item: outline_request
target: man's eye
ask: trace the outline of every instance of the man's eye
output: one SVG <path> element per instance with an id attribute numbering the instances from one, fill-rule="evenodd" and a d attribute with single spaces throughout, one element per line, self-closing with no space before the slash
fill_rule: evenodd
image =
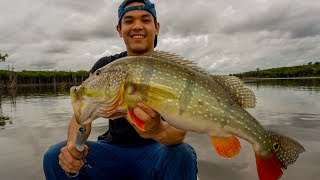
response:
<path id="1" fill-rule="evenodd" d="M 127 24 L 132 23 L 132 20 L 125 20 L 124 23 Z"/>
<path id="2" fill-rule="evenodd" d="M 142 21 L 147 23 L 152 21 L 149 19 L 145 19 Z"/>

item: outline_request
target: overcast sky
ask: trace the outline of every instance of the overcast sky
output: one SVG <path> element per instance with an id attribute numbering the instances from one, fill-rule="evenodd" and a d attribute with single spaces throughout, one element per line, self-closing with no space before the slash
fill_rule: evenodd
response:
<path id="1" fill-rule="evenodd" d="M 194 61 L 211 72 L 221 74 L 238 72 L 282 66 L 300 65 L 305 63 L 320 61 L 320 0 L 314 0 L 182 0 L 152 0 L 156 5 L 158 17 L 161 27 L 157 49 L 173 52 Z M 9 54 L 7 61 L 0 63 L 0 69 L 7 69 L 9 65 L 13 65 L 16 70 L 65 70 L 69 71 L 88 70 L 100 57 L 124 51 L 125 47 L 122 40 L 118 35 L 115 29 L 117 22 L 117 9 L 122 0 L 1 0 L 0 19 L 0 52 Z"/>

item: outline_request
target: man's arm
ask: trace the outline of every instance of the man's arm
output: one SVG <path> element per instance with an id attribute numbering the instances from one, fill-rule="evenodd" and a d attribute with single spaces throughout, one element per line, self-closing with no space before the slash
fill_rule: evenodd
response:
<path id="1" fill-rule="evenodd" d="M 75 116 L 73 116 L 69 124 L 68 131 L 68 136 L 67 140 L 68 144 L 70 142 L 75 143 L 76 134 L 81 126 L 77 123 L 75 118 L 73 117 Z M 87 124 L 84 126 L 86 130 L 86 137 L 88 138 L 91 132 L 91 123 L 89 124 Z"/>
<path id="2" fill-rule="evenodd" d="M 75 118 L 73 116 L 69 124 L 68 131 L 68 136 L 67 143 L 65 147 L 61 148 L 61 152 L 58 158 L 59 158 L 59 164 L 62 168 L 65 171 L 71 173 L 77 173 L 84 164 L 82 160 L 81 159 L 81 155 L 79 151 L 75 148 L 75 143 L 76 135 L 78 131 L 81 126 L 77 123 Z M 86 125 L 85 124 L 87 139 L 91 131 L 91 123 Z M 85 156 L 88 152 L 88 148 L 85 144 L 84 151 Z"/>
<path id="3" fill-rule="evenodd" d="M 141 120 L 145 122 L 145 131 L 142 131 L 138 128 L 133 125 L 141 137 L 146 138 L 151 138 L 163 144 L 168 145 L 173 145 L 181 143 L 184 139 L 186 135 L 186 131 L 178 129 L 170 125 L 165 121 L 163 121 L 158 113 L 151 108 L 146 105 L 142 103 L 138 103 L 135 109 L 134 110 L 134 114 Z"/>

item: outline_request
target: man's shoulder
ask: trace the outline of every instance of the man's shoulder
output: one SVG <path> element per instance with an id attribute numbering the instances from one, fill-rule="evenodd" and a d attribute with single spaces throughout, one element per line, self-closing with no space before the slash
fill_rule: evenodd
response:
<path id="1" fill-rule="evenodd" d="M 106 56 L 101 58 L 96 62 L 92 68 L 91 67 L 90 73 L 93 73 L 98 69 L 117 59 L 127 56 L 127 52 L 125 51 L 118 54 L 115 54 L 110 56 Z"/>

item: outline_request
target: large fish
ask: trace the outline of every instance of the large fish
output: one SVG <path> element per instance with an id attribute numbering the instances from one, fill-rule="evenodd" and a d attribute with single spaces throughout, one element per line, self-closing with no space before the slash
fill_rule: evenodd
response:
<path id="1" fill-rule="evenodd" d="M 155 52 L 149 55 L 139 56 L 130 56 L 119 59 L 99 69 L 79 86 L 70 89 L 73 108 L 77 122 L 82 125 L 92 122 L 96 118 L 102 117 L 112 119 L 123 116 L 144 131 L 144 123 L 134 115 L 133 110 L 137 102 L 143 102 L 158 112 L 168 123 L 177 128 L 189 131 L 207 134 L 220 157 L 230 158 L 238 154 L 240 150 L 240 143 L 237 137 L 241 138 L 252 144 L 255 153 L 258 175 L 261 180 L 274 180 L 280 178 L 283 169 L 295 162 L 298 157 L 305 149 L 296 141 L 263 128 L 261 124 L 243 108 L 254 108 L 256 100 L 254 94 L 248 89 L 235 77 L 227 76 L 211 75 L 191 62 L 180 57 L 166 52 Z"/>

